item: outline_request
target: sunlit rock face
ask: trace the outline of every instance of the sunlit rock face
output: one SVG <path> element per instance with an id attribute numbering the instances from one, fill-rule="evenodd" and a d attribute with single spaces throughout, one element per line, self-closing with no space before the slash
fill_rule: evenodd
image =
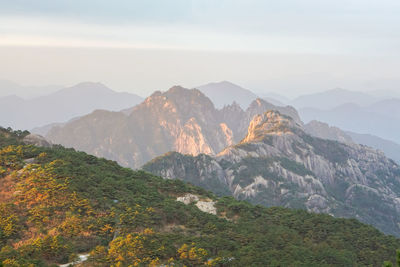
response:
<path id="1" fill-rule="evenodd" d="M 142 103 L 132 108 L 119 112 L 112 112 L 99 110 L 63 125 L 52 128 L 46 137 L 55 143 L 87 152 L 94 155 L 114 160 L 125 166 L 138 168 L 148 161 L 169 151 L 174 151 L 195 156 L 201 154 L 216 155 L 225 148 L 234 144 L 242 139 L 246 134 L 248 125 L 254 115 L 275 107 L 269 103 L 259 99 L 254 101 L 246 111 L 242 110 L 237 104 L 233 104 L 220 110 L 216 109 L 211 101 L 202 93 L 198 90 L 194 89 L 189 90 L 179 86 L 175 86 L 163 93 L 158 91 L 154 93 Z M 293 114 L 293 109 L 288 107 L 276 107 L 284 113 Z M 297 112 L 293 116 L 298 118 Z"/>
<path id="2" fill-rule="evenodd" d="M 184 180 L 211 190 L 221 195 L 231 195 L 238 199 L 244 199 L 256 204 L 306 209 L 313 212 L 321 212 L 340 217 L 353 217 L 375 226 L 384 232 L 400 236 L 400 167 L 381 152 L 365 146 L 316 138 L 305 133 L 302 125 L 289 117 L 273 110 L 263 114 L 255 116 L 249 125 L 247 135 L 237 144 L 228 147 L 215 156 L 199 155 L 195 157 L 176 153 L 171 153 L 156 159 L 145 165 L 144 169 L 169 179 L 176 178 Z"/>

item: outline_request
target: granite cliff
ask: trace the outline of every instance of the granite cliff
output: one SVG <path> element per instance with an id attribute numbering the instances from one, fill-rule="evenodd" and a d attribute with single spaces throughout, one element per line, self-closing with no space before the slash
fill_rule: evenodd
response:
<path id="1" fill-rule="evenodd" d="M 117 161 L 124 166 L 137 168 L 148 161 L 169 151 L 174 151 L 195 156 L 202 153 L 214 156 L 228 146 L 235 144 L 245 136 L 247 127 L 253 116 L 269 109 L 274 109 L 291 116 L 301 123 L 296 110 L 291 107 L 277 107 L 261 99 L 255 100 L 245 111 L 235 103 L 220 110 L 216 109 L 210 99 L 196 89 L 189 90 L 179 86 L 175 86 L 165 92 L 157 91 L 140 104 L 132 108 L 119 112 L 114 112 L 99 110 L 60 126 L 53 127 L 46 136 L 51 142 L 84 151 L 94 155 Z"/>
<path id="2" fill-rule="evenodd" d="M 302 125 L 291 118 L 276 111 L 269 111 L 254 117 L 250 123 L 246 137 L 239 143 L 228 147 L 215 156 L 202 155 L 194 156 L 171 153 L 155 159 L 144 166 L 145 170 L 169 179 L 176 178 L 204 187 L 222 195 L 231 195 L 238 199 L 244 199 L 256 204 L 267 206 L 280 206 L 303 209 L 320 213 L 326 213 L 340 217 L 351 217 L 372 225 L 387 233 L 400 236 L 400 197 L 400 168 L 393 160 L 389 159 L 382 153 L 366 146 L 317 138 L 306 133 Z"/>

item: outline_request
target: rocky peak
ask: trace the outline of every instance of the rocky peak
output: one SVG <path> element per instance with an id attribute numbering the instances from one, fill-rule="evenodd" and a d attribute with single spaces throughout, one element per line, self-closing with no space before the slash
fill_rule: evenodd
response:
<path id="1" fill-rule="evenodd" d="M 282 114 L 286 115 L 290 117 L 295 121 L 300 124 L 302 124 L 302 122 L 300 118 L 296 109 L 291 106 L 282 107 L 280 106 L 276 106 L 260 98 L 257 98 L 257 99 L 253 101 L 247 109 L 246 112 L 247 113 L 249 118 L 252 119 L 255 115 L 264 113 L 267 110 L 274 110 L 278 111 Z"/>
<path id="2" fill-rule="evenodd" d="M 211 117 L 215 117 L 216 111 L 213 104 L 203 93 L 196 89 L 187 89 L 180 86 L 174 86 L 165 92 L 156 91 L 141 104 L 133 108 L 137 110 L 149 109 L 155 111 L 156 113 L 171 114 L 169 113 L 179 114 L 184 121 L 191 119 L 193 117 L 199 117 L 201 114 L 204 118 Z"/>
<path id="3" fill-rule="evenodd" d="M 184 100 L 188 100 L 196 102 L 200 102 L 200 103 L 208 105 L 210 107 L 214 108 L 213 104 L 202 92 L 197 89 L 188 89 L 181 86 L 174 86 L 164 93 L 163 94 L 163 95 L 176 101 Z"/>
<path id="4" fill-rule="evenodd" d="M 277 111 L 270 110 L 262 114 L 256 115 L 250 123 L 247 136 L 243 139 L 241 143 L 253 142 L 257 142 L 263 140 L 266 135 L 282 135 L 287 133 L 292 134 L 301 128 L 301 126 L 288 116 L 284 115 Z"/>
<path id="5" fill-rule="evenodd" d="M 197 89 L 187 89 L 180 86 L 174 86 L 165 92 L 156 91 L 143 102 L 129 111 L 119 112 L 102 112 L 105 114 L 92 113 L 66 125 L 60 129 L 54 129 L 48 136 L 54 143 L 58 143 L 100 156 L 117 161 L 125 166 L 138 167 L 147 161 L 169 151 L 175 151 L 187 154 L 196 155 L 203 153 L 214 155 L 242 140 L 247 135 L 249 123 L 255 115 L 263 113 L 268 110 L 277 110 L 282 114 L 297 118 L 297 113 L 286 107 L 277 107 L 261 99 L 255 100 L 250 108 L 245 111 L 235 102 L 219 110 L 215 108 L 210 99 Z"/>

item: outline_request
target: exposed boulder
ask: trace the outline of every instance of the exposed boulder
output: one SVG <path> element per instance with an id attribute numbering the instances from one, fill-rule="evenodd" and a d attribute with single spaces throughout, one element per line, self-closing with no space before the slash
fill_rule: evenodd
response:
<path id="1" fill-rule="evenodd" d="M 52 143 L 42 136 L 37 134 L 29 134 L 23 138 L 23 142 L 26 144 L 33 145 L 41 147 L 51 147 L 52 145 Z"/>

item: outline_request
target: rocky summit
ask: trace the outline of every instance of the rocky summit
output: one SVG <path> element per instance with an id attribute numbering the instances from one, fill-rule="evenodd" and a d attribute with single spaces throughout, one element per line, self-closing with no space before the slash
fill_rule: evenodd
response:
<path id="1" fill-rule="evenodd" d="M 335 216 L 356 218 L 363 222 L 370 224 L 387 233 L 400 236 L 400 198 L 400 167 L 392 160 L 387 158 L 383 153 L 368 147 L 351 143 L 343 143 L 331 140 L 322 139 L 307 134 L 302 125 L 291 118 L 276 111 L 269 111 L 253 118 L 250 123 L 246 137 L 237 144 L 229 146 L 215 156 L 201 155 L 193 156 L 176 153 L 169 153 L 152 161 L 144 166 L 145 170 L 169 179 L 176 178 L 187 181 L 213 191 L 221 195 L 231 195 L 238 199 L 266 206 L 280 206 L 303 209 L 320 213 L 327 213 Z"/>
<path id="2" fill-rule="evenodd" d="M 164 92 L 156 91 L 142 103 L 132 108 L 119 112 L 114 112 L 99 110 L 63 125 L 53 127 L 45 137 L 52 142 L 77 149 L 98 156 L 117 161 L 124 166 L 138 168 L 148 161 L 169 151 L 174 151 L 195 156 L 202 153 L 214 156 L 228 146 L 235 144 L 245 136 L 248 125 L 254 115 L 261 113 L 269 109 L 274 109 L 291 116 L 301 123 L 296 110 L 290 107 L 277 107 L 261 99 L 254 100 L 252 104 L 245 110 L 235 103 L 220 110 L 216 109 L 210 99 L 197 89 L 186 89 L 179 86 L 175 86 Z"/>

